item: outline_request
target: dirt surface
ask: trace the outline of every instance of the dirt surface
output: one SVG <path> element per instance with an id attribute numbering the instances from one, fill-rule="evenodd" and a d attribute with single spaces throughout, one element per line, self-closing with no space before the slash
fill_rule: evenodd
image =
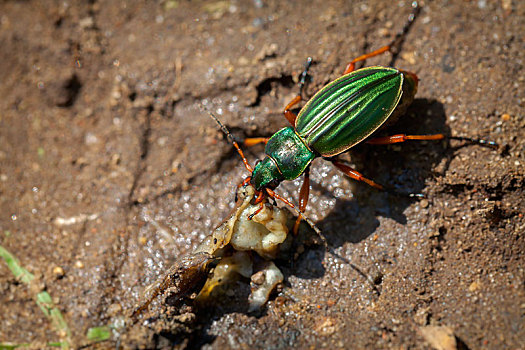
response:
<path id="1" fill-rule="evenodd" d="M 198 104 L 207 104 L 239 137 L 269 135 L 286 125 L 281 110 L 297 92 L 296 80 L 308 55 L 314 58 L 307 96 L 340 75 L 349 60 L 388 43 L 403 26 L 410 11 L 409 1 L 318 1 L 314 2 L 214 1 L 1 1 L 0 6 L 0 207 L 0 245 L 15 255 L 51 295 L 70 326 L 72 347 L 179 347 L 216 349 L 229 348 L 429 348 L 427 326 L 446 328 L 456 344 L 471 349 L 525 349 L 525 197 L 524 193 L 525 99 L 524 51 L 525 3 L 521 1 L 430 1 L 425 4 L 394 63 L 396 67 L 415 72 L 421 80 L 417 98 L 405 117 L 388 132 L 441 133 L 494 140 L 502 146 L 497 150 L 457 142 L 415 142 L 392 146 L 359 146 L 342 156 L 367 176 L 403 192 L 423 192 L 427 198 L 415 201 L 380 192 L 345 178 L 323 159 L 314 162 L 308 215 L 319 224 L 335 254 L 326 253 L 322 246 L 311 246 L 276 262 L 285 275 L 285 286 L 258 314 L 247 313 L 248 281 L 238 281 L 239 288 L 207 308 L 172 316 L 157 302 L 150 311 L 157 318 L 142 320 L 132 328 L 113 332 L 112 339 L 96 344 L 86 337 L 88 328 L 119 323 L 138 301 L 145 287 L 155 281 L 174 261 L 190 251 L 225 218 L 233 206 L 235 187 L 247 174 L 236 154 Z M 37 348 L 66 337 L 56 332 L 34 301 L 34 291 L 16 280 L 3 262 L 0 266 L 0 342 L 28 343 Z M 297 199 L 299 180 L 279 186 L 280 194 Z M 389 65 L 391 54 L 368 60 L 366 64 Z M 246 151 L 252 164 L 262 153 L 262 147 Z M 356 266 L 374 282 L 374 287 L 357 271 Z"/>

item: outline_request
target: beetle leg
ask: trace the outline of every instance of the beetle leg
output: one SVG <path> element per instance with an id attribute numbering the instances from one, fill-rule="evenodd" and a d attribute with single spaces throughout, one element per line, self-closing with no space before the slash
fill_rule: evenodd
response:
<path id="1" fill-rule="evenodd" d="M 264 191 L 260 191 L 258 194 L 254 204 L 259 204 L 259 208 L 254 212 L 252 214 L 248 215 L 248 220 L 252 220 L 255 215 L 256 215 L 263 209 L 264 205 L 265 194 Z"/>
<path id="2" fill-rule="evenodd" d="M 309 167 L 305 170 L 304 175 L 304 179 L 303 184 L 300 190 L 299 203 L 299 211 L 304 212 L 307 205 L 309 195 L 310 187 L 310 167 Z"/>
<path id="3" fill-rule="evenodd" d="M 258 214 L 263 208 L 264 207 L 264 203 L 262 200 L 259 204 L 259 208 L 254 212 L 248 216 L 248 220 L 252 220 L 254 216 Z"/>
<path id="4" fill-rule="evenodd" d="M 305 170 L 304 175 L 304 180 L 300 190 L 299 199 L 299 211 L 303 214 L 305 210 L 307 205 L 309 195 L 310 185 L 310 167 L 309 167 Z M 302 215 L 299 215 L 296 220 L 293 230 L 294 235 L 297 235 L 300 223 L 302 219 Z"/>
<path id="5" fill-rule="evenodd" d="M 368 58 L 370 58 L 379 55 L 388 51 L 390 51 L 391 46 L 387 44 L 387 46 L 382 47 L 379 49 L 369 53 L 360 56 L 348 63 L 343 74 L 344 75 L 354 71 L 355 69 L 355 63 L 366 60 Z"/>
<path id="6" fill-rule="evenodd" d="M 269 138 L 259 137 L 255 138 L 248 138 L 244 139 L 243 145 L 249 147 L 253 146 L 257 144 L 262 143 L 266 144 L 268 142 Z"/>
<path id="7" fill-rule="evenodd" d="M 446 138 L 451 139 L 462 141 L 466 141 L 471 143 L 489 147 L 493 148 L 497 148 L 498 144 L 493 141 L 486 140 L 482 139 L 475 139 L 467 137 L 457 136 L 448 136 L 448 137 L 443 134 L 425 135 L 412 135 L 398 134 L 396 135 L 388 136 L 384 137 L 374 138 L 367 140 L 366 143 L 376 145 L 383 145 L 404 142 L 408 140 L 441 140 Z"/>
<path id="8" fill-rule="evenodd" d="M 394 195 L 410 198 L 421 198 L 425 196 L 419 193 L 400 193 L 392 189 L 386 188 L 382 185 L 378 184 L 372 180 L 366 178 L 361 174 L 349 166 L 339 161 L 335 160 L 330 160 L 337 168 L 353 179 L 364 182 L 370 186 L 380 190 L 385 191 Z"/>
<path id="9" fill-rule="evenodd" d="M 295 121 L 297 117 L 291 110 L 294 106 L 298 104 L 302 99 L 302 91 L 306 82 L 306 79 L 308 75 L 308 70 L 311 65 L 313 61 L 311 57 L 308 57 L 303 71 L 301 74 L 299 81 L 299 91 L 298 95 L 293 98 L 291 102 L 287 104 L 283 112 L 285 117 L 292 126 L 295 126 Z"/>
<path id="10" fill-rule="evenodd" d="M 462 141 L 466 141 L 471 143 L 489 147 L 493 148 L 497 148 L 498 144 L 493 141 L 490 141 L 482 139 L 475 139 L 467 137 L 457 136 L 448 136 L 448 137 L 443 134 L 425 135 L 413 135 L 397 134 L 397 135 L 375 138 L 366 141 L 366 143 L 376 145 L 381 145 L 397 143 L 404 142 L 408 140 L 441 140 L 447 138 Z"/>
<path id="11" fill-rule="evenodd" d="M 264 193 L 263 191 L 259 191 L 259 192 L 255 201 L 255 204 L 262 203 L 264 199 L 265 198 Z"/>
<path id="12" fill-rule="evenodd" d="M 371 180 L 366 178 L 361 174 L 349 166 L 339 161 L 335 160 L 330 160 L 336 167 L 348 176 L 353 179 L 364 182 L 370 186 L 380 190 L 384 190 L 383 186 L 378 184 Z"/>
<path id="13" fill-rule="evenodd" d="M 296 209 L 296 207 L 289 201 L 285 198 L 279 195 L 274 191 L 268 188 L 265 188 L 266 191 L 270 197 L 275 199 L 275 198 L 280 200 L 284 203 L 289 206 L 293 209 Z"/>
<path id="14" fill-rule="evenodd" d="M 416 17 L 419 12 L 420 8 L 416 0 L 412 4 L 412 11 L 408 18 L 408 19 L 401 31 L 399 31 L 389 45 L 387 45 L 367 54 L 362 55 L 348 63 L 343 74 L 344 75 L 349 73 L 355 70 L 355 63 L 362 61 L 389 51 L 396 55 L 399 50 L 399 48 L 404 40 L 404 38 L 410 28 Z"/>
<path id="15" fill-rule="evenodd" d="M 373 138 L 366 141 L 366 143 L 376 145 L 383 145 L 404 142 L 408 140 L 441 140 L 445 138 L 445 134 L 423 135 L 412 135 L 398 134 L 390 136 L 383 137 Z"/>
<path id="16" fill-rule="evenodd" d="M 277 199 L 281 200 L 284 203 L 289 206 L 295 211 L 298 216 L 302 215 L 300 211 L 290 202 L 276 193 L 272 190 L 268 188 L 265 189 L 270 198 Z M 303 215 L 303 218 L 310 226 L 316 233 L 322 241 L 325 247 L 328 249 L 328 244 L 325 237 L 324 236 L 321 232 L 319 228 L 307 217 Z"/>
<path id="17" fill-rule="evenodd" d="M 248 176 L 242 183 L 238 185 L 238 190 L 241 187 L 243 187 L 247 185 L 251 180 L 251 176 Z"/>
<path id="18" fill-rule="evenodd" d="M 292 126 L 295 126 L 295 121 L 297 117 L 297 115 L 291 111 L 291 108 L 295 105 L 299 103 L 302 99 L 301 95 L 298 95 L 285 107 L 284 114 L 285 117 Z"/>

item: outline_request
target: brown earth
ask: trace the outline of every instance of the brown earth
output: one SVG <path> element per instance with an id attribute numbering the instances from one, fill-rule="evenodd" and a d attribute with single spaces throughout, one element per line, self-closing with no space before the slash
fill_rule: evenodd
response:
<path id="1" fill-rule="evenodd" d="M 87 328 L 117 323 L 138 301 L 139 294 L 179 257 L 189 252 L 230 212 L 236 185 L 246 174 L 241 161 L 199 105 L 205 102 L 239 137 L 269 135 L 287 124 L 280 111 L 298 90 L 295 83 L 307 56 L 314 58 L 307 96 L 340 75 L 349 59 L 388 43 L 407 20 L 410 2 L 368 1 L 265 2 L 261 1 L 163 1 L 154 2 L 132 1 L 1 1 L 0 6 L 0 207 L 0 245 L 13 253 L 50 293 L 71 328 L 73 347 L 151 347 L 228 348 L 429 348 L 423 336 L 428 325 L 451 328 L 457 345 L 472 349 L 525 349 L 525 198 L 524 194 L 525 96 L 524 51 L 525 3 L 521 1 L 428 1 L 423 8 L 394 63 L 398 67 L 417 73 L 421 81 L 416 101 L 391 132 L 442 133 L 490 139 L 500 143 L 499 150 L 457 142 L 415 142 L 392 146 L 359 146 L 343 156 L 367 176 L 403 192 L 423 192 L 427 198 L 412 201 L 377 191 L 343 177 L 326 162 L 317 160 L 312 171 L 313 188 L 307 213 L 319 225 L 337 256 L 317 246 L 307 248 L 297 259 L 278 261 L 286 280 L 281 292 L 259 314 L 248 314 L 246 301 L 247 281 L 239 281 L 239 291 L 202 310 L 177 336 L 143 322 L 136 326 L 132 338 L 124 329 L 105 342 L 93 344 L 86 337 Z M 33 301 L 33 292 L 14 278 L 4 263 L 0 263 L 0 341 L 39 347 L 61 338 Z M 280 186 L 280 193 L 296 200 L 300 180 Z M 389 54 L 366 61 L 367 65 L 391 63 Z M 246 152 L 252 164 L 263 153 L 260 146 Z M 374 288 L 348 261 L 374 280 Z M 171 323 L 170 315 L 161 315 L 162 322 Z"/>

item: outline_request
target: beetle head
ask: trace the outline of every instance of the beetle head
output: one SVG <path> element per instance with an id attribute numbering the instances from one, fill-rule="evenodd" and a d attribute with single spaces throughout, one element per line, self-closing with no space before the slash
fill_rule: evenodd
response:
<path id="1" fill-rule="evenodd" d="M 258 192 L 259 191 L 264 188 L 275 189 L 280 183 L 283 180 L 282 175 L 279 170 L 273 159 L 267 156 L 261 161 L 256 164 L 252 174 L 251 183 L 255 188 Z"/>

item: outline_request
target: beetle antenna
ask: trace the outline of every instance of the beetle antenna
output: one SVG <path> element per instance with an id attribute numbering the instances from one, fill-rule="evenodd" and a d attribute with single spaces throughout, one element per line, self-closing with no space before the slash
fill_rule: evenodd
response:
<path id="1" fill-rule="evenodd" d="M 241 157 L 245 166 L 249 172 L 253 172 L 253 169 L 249 163 L 244 155 L 243 151 L 242 151 L 234 137 L 225 125 L 205 106 L 201 104 L 200 103 L 201 110 L 206 111 L 209 115 L 219 126 L 222 132 L 226 135 L 228 139 L 233 145 L 234 146 Z"/>

